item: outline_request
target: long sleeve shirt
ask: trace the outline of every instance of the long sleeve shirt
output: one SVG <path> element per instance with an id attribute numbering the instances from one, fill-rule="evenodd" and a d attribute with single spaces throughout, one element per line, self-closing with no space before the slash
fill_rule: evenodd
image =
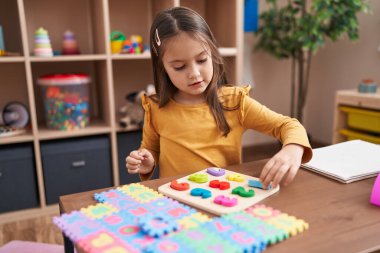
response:
<path id="1" fill-rule="evenodd" d="M 231 129 L 230 133 L 225 138 L 219 129 L 207 103 L 192 105 L 180 104 L 173 100 L 161 108 L 151 97 L 145 96 L 142 103 L 145 111 L 142 143 L 140 148 L 149 149 L 160 169 L 159 174 L 161 178 L 181 174 L 190 174 L 208 167 L 222 167 L 241 163 L 242 149 L 242 135 L 248 128 L 272 136 L 281 141 L 283 145 L 291 144 L 298 144 L 304 147 L 302 162 L 308 162 L 312 156 L 312 151 L 304 128 L 297 120 L 274 112 L 253 99 L 249 95 L 250 86 L 244 87 L 235 86 L 219 88 L 218 97 L 223 107 L 225 117 Z M 142 180 L 149 179 L 152 173 L 140 175 Z"/>

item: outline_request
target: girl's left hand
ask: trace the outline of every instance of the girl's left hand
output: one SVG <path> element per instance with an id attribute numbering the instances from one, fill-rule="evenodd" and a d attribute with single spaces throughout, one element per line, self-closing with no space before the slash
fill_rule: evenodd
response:
<path id="1" fill-rule="evenodd" d="M 285 146 L 275 155 L 267 162 L 262 171 L 260 176 L 260 180 L 263 185 L 263 187 L 265 190 L 272 180 L 272 188 L 276 187 L 280 182 L 286 173 L 288 173 L 284 183 L 285 186 L 289 184 L 294 178 L 301 164 L 302 157 L 304 150 L 302 146 L 295 144 L 289 144 Z"/>

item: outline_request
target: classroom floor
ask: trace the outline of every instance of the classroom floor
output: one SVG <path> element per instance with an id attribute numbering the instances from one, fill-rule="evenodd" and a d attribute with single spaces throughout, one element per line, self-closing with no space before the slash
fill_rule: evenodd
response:
<path id="1" fill-rule="evenodd" d="M 15 240 L 31 241 L 55 244 L 63 244 L 63 238 L 61 233 L 52 222 L 53 215 L 54 216 L 60 215 L 59 214 L 57 209 L 57 213 L 52 215 L 44 216 L 32 219 L 23 220 L 15 222 L 0 224 L 0 247 L 10 241 Z M 264 159 L 272 157 L 281 147 L 280 145 L 275 143 L 276 144 L 269 144 L 257 146 L 249 147 L 243 149 L 243 162 L 247 162 L 251 161 Z M 312 146 L 314 147 L 323 145 L 317 144 Z"/>

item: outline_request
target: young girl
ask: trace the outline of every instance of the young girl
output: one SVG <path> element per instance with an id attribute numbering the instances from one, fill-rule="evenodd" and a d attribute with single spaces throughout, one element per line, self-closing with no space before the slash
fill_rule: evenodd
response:
<path id="1" fill-rule="evenodd" d="M 261 173 L 260 178 L 265 188 L 271 181 L 274 188 L 287 175 L 284 181 L 285 185 L 292 181 L 301 163 L 311 160 L 312 153 L 305 129 L 297 120 L 275 113 L 248 96 L 250 87 L 235 87 L 228 85 L 222 58 L 219 54 L 216 41 L 205 20 L 193 10 L 183 7 L 176 7 L 161 12 L 156 16 L 150 31 L 150 42 L 156 95 L 143 97 L 143 106 L 145 110 L 142 145 L 139 150 L 132 151 L 126 159 L 126 166 L 130 174 L 139 173 L 142 180 L 149 179 L 156 166 L 160 167 L 160 177 L 166 177 L 181 174 L 190 174 L 208 167 L 221 167 L 241 163 L 241 143 L 242 135 L 246 129 L 253 129 L 280 139 L 283 144 L 282 149 L 272 158 L 268 161 Z"/>

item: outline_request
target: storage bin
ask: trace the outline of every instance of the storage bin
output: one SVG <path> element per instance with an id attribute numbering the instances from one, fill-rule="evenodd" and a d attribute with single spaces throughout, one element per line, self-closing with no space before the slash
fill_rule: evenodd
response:
<path id="1" fill-rule="evenodd" d="M 54 75 L 48 75 L 40 77 L 37 81 L 37 83 L 41 88 L 45 113 L 46 124 L 49 129 L 70 130 L 84 128 L 88 125 L 90 120 L 89 111 L 89 106 L 88 85 L 90 81 L 89 76 L 82 74 L 56 74 Z"/>
<path id="2" fill-rule="evenodd" d="M 58 203 L 59 196 L 113 186 L 112 173 L 112 168 L 110 146 L 109 138 L 106 136 L 97 136 L 95 137 L 88 137 L 76 139 L 43 142 L 41 146 L 42 164 L 44 177 L 46 200 L 47 204 Z"/>
<path id="3" fill-rule="evenodd" d="M 338 132 L 342 135 L 346 136 L 347 140 L 354 140 L 359 139 L 365 141 L 372 142 L 370 143 L 380 144 L 380 134 L 371 134 L 363 132 L 355 131 L 347 129 L 342 129 Z"/>
<path id="4" fill-rule="evenodd" d="M 341 111 L 347 113 L 347 122 L 348 126 L 357 129 L 374 132 L 375 133 L 380 133 L 380 111 L 366 109 L 362 109 L 353 107 L 344 106 L 340 106 L 339 109 Z"/>
<path id="5" fill-rule="evenodd" d="M 131 151 L 136 150 L 140 147 L 142 139 L 142 133 L 141 129 L 136 131 L 132 131 L 123 133 L 119 133 L 117 137 L 118 149 L 119 172 L 120 184 L 127 184 L 131 183 L 140 182 L 139 175 L 135 174 L 130 174 L 127 172 L 125 159 L 129 155 Z M 152 175 L 152 179 L 158 178 L 159 172 L 159 168 L 156 168 L 154 174 Z"/>
<path id="6" fill-rule="evenodd" d="M 34 158 L 33 145 L 28 143 L 26 144 L 16 144 L 0 146 L 0 195 L 1 193 L 0 202 L 0 213 L 5 212 L 14 211 L 22 209 L 33 208 L 39 206 L 39 202 L 37 181 Z"/>

